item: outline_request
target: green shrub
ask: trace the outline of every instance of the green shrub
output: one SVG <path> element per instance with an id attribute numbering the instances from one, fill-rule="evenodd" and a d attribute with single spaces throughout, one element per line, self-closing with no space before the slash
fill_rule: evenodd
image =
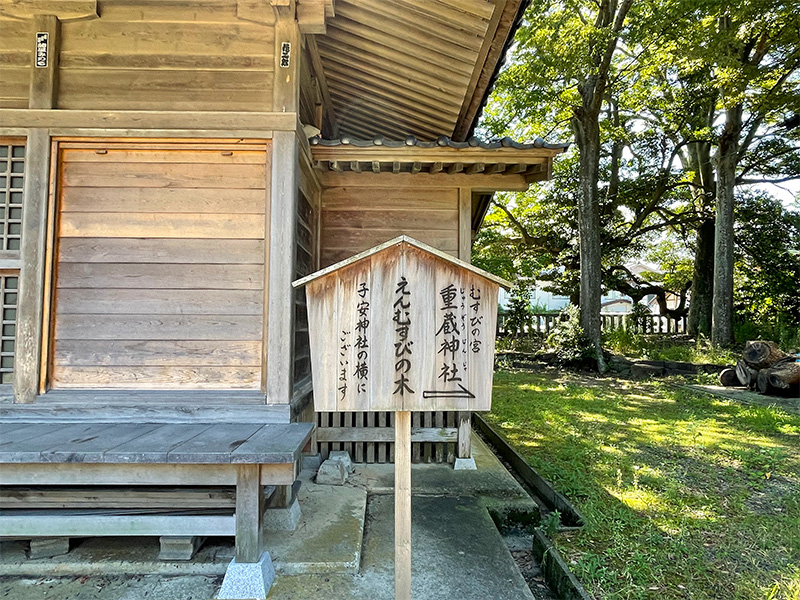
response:
<path id="1" fill-rule="evenodd" d="M 553 352 L 561 363 L 568 363 L 579 362 L 592 358 L 594 354 L 592 346 L 580 324 L 580 309 L 574 305 L 569 305 L 560 313 L 560 318 L 555 327 L 547 338 L 547 348 Z"/>

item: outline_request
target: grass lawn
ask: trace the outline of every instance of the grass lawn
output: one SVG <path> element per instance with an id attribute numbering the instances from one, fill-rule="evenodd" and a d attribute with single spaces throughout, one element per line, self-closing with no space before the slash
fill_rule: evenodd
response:
<path id="1" fill-rule="evenodd" d="M 487 417 L 534 467 L 581 510 L 587 523 L 582 530 L 557 533 L 554 541 L 578 577 L 600 599 L 741 599 L 800 600 L 800 417 L 769 406 L 747 406 L 654 383 L 591 378 L 551 371 L 536 373 L 496 373 L 492 411 Z"/>

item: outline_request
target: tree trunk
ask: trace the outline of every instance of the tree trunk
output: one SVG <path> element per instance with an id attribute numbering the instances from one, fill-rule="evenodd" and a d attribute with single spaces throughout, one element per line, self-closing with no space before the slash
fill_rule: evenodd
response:
<path id="1" fill-rule="evenodd" d="M 758 372 L 756 387 L 757 391 L 762 394 L 768 394 L 771 388 L 769 383 L 768 372 L 767 374 L 768 369 L 763 369 Z"/>
<path id="2" fill-rule="evenodd" d="M 758 374 L 758 370 L 752 367 L 744 360 L 739 360 L 736 365 L 735 370 L 739 383 L 743 386 L 749 387 L 751 388 L 755 386 Z"/>
<path id="3" fill-rule="evenodd" d="M 703 139 L 690 143 L 689 148 L 688 167 L 694 173 L 693 182 L 693 193 L 695 209 L 700 214 L 705 216 L 698 227 L 691 293 L 691 299 L 687 321 L 687 332 L 692 336 L 703 335 L 710 338 L 712 326 L 712 315 L 714 272 L 715 219 L 707 214 L 711 211 L 716 192 L 716 185 L 711 157 L 711 144 Z M 713 107 L 706 111 L 713 115 Z"/>
<path id="4" fill-rule="evenodd" d="M 770 367 L 780 360 L 792 356 L 780 350 L 774 342 L 757 340 L 758 341 L 748 341 L 745 346 L 743 357 L 744 361 L 753 368 L 758 370 Z"/>
<path id="5" fill-rule="evenodd" d="M 796 362 L 782 364 L 778 367 L 766 370 L 769 383 L 772 387 L 779 389 L 788 389 L 794 385 L 800 384 L 800 363 Z"/>
<path id="6" fill-rule="evenodd" d="M 738 386 L 740 385 L 736 370 L 732 368 L 728 368 L 723 370 L 720 374 L 719 379 L 720 385 L 727 387 Z"/>
<path id="7" fill-rule="evenodd" d="M 698 227 L 691 293 L 691 299 L 689 307 L 687 327 L 689 335 L 696 337 L 700 335 L 711 336 L 714 274 L 715 219 L 706 219 Z"/>
<path id="8" fill-rule="evenodd" d="M 600 227 L 598 188 L 600 145 L 599 123 L 596 115 L 587 114 L 586 110 L 577 108 L 571 121 L 579 151 L 580 162 L 579 169 L 580 192 L 578 201 L 579 215 L 580 285 L 580 301 L 581 325 L 596 354 L 598 369 L 602 374 L 608 369 L 602 354 L 600 315 L 601 295 L 601 260 Z"/>
<path id="9" fill-rule="evenodd" d="M 742 128 L 742 104 L 726 109 L 726 121 L 724 129 L 720 136 L 717 161 L 717 191 L 716 214 L 712 327 L 712 343 L 717 346 L 730 346 L 733 342 L 733 279 L 734 257 L 734 199 L 736 171 L 738 160 L 739 139 Z"/>

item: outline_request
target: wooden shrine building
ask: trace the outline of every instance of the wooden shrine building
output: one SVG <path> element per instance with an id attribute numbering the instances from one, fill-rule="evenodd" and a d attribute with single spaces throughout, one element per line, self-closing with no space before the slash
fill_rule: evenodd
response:
<path id="1" fill-rule="evenodd" d="M 87 0 L 0 0 L 0 386 L 0 421 L 80 423 L 316 423 L 317 449 L 349 449 L 356 461 L 390 461 L 392 433 L 389 413 L 314 413 L 304 292 L 293 290 L 291 281 L 397 236 L 406 235 L 465 261 L 493 191 L 523 189 L 550 176 L 553 157 L 565 147 L 543 143 L 477 142 L 471 135 L 525 5 L 525 0 Z M 469 413 L 414 413 L 416 460 L 442 460 L 469 453 Z M 289 471 L 273 482 L 286 487 Z"/>
<path id="2" fill-rule="evenodd" d="M 101 414 L 109 410 L 145 415 L 155 411 L 221 419 L 234 410 L 265 422 L 314 421 L 303 296 L 291 289 L 292 280 L 403 233 L 466 260 L 492 191 L 521 189 L 549 176 L 553 156 L 564 148 L 543 143 L 481 143 L 469 138 L 525 3 L 521 0 L 192 0 L 164 3 L 148 0 L 0 0 L 0 215 L 3 319 L 0 370 L 7 398 L 33 415 L 49 411 Z M 348 439 L 347 427 L 388 426 L 385 416 L 348 415 L 336 423 L 318 414 L 321 447 Z M 391 449 L 376 442 L 391 439 L 376 431 L 354 439 L 377 443 L 351 447 L 358 460 L 388 460 Z M 420 426 L 457 428 L 454 415 L 414 415 Z"/>

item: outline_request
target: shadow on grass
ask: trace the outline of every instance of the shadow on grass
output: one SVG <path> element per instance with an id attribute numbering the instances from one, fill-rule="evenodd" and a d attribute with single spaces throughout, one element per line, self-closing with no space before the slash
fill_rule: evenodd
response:
<path id="1" fill-rule="evenodd" d="M 584 532 L 560 535 L 555 541 L 582 579 L 601 598 L 762 598 L 776 581 L 793 576 L 800 559 L 800 418 L 769 407 L 743 406 L 658 385 L 531 374 L 499 373 L 496 378 L 493 410 L 487 417 L 537 470 L 579 506 L 587 520 Z"/>

